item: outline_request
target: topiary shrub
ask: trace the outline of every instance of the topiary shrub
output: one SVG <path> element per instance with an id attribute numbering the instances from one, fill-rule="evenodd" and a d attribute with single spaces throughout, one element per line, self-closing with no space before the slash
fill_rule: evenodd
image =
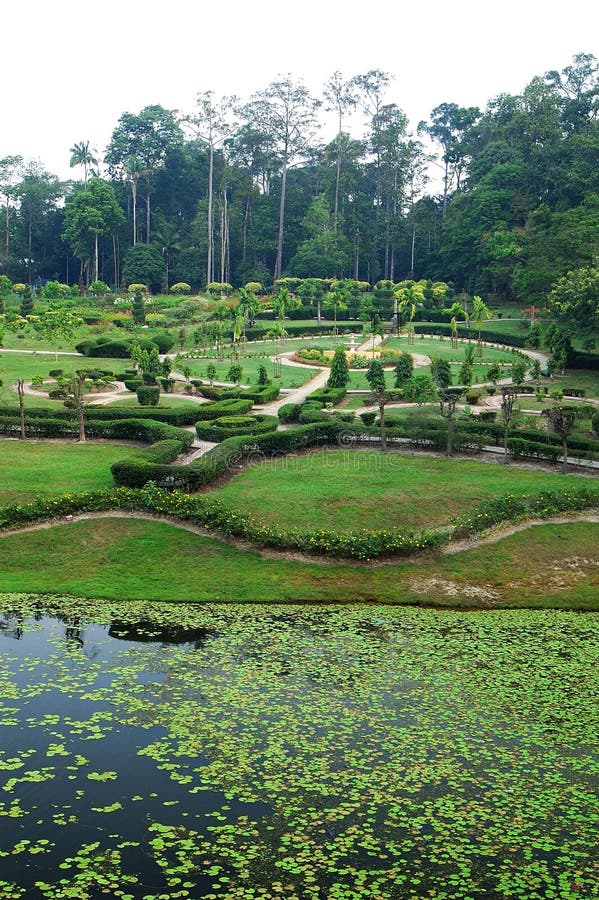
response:
<path id="1" fill-rule="evenodd" d="M 137 388 L 136 393 L 138 401 L 141 406 L 154 406 L 158 405 L 160 393 L 160 388 L 157 386 L 143 385 Z"/>
<path id="2" fill-rule="evenodd" d="M 360 418 L 365 426 L 373 426 L 376 418 L 376 412 L 372 411 L 368 411 L 360 414 Z"/>
<path id="3" fill-rule="evenodd" d="M 262 434 L 277 430 L 278 424 L 277 416 L 256 415 L 254 416 L 222 416 L 217 419 L 196 423 L 196 433 L 199 439 L 215 442 L 219 442 L 238 435 L 247 435 Z"/>
<path id="4" fill-rule="evenodd" d="M 130 294 L 134 294 L 139 292 L 142 293 L 148 293 L 148 288 L 146 284 L 140 283 L 133 283 L 128 286 L 127 291 Z"/>
<path id="5" fill-rule="evenodd" d="M 184 282 L 179 282 L 174 284 L 170 288 L 170 293 L 181 296 L 191 294 L 191 286 Z"/>
<path id="6" fill-rule="evenodd" d="M 302 408 L 302 404 L 293 403 L 289 403 L 281 406 L 278 411 L 278 415 L 280 422 L 287 424 L 287 423 L 298 422 Z"/>
<path id="7" fill-rule="evenodd" d="M 132 393 L 136 392 L 139 388 L 143 386 L 143 382 L 140 376 L 133 378 L 129 378 L 124 381 L 125 388 Z"/>
<path id="8" fill-rule="evenodd" d="M 60 377 L 64 374 L 64 370 L 62 369 L 51 369 L 53 370 L 49 370 L 49 377 L 56 378 Z"/>
<path id="9" fill-rule="evenodd" d="M 473 390 L 468 390 L 465 395 L 465 399 L 466 403 L 473 405 L 477 404 L 479 400 L 481 395 L 479 391 Z"/>
<path id="10" fill-rule="evenodd" d="M 318 389 L 307 396 L 307 401 L 318 403 L 321 408 L 328 404 L 335 405 L 345 398 L 346 392 L 345 388 L 325 388 L 327 387 Z"/>

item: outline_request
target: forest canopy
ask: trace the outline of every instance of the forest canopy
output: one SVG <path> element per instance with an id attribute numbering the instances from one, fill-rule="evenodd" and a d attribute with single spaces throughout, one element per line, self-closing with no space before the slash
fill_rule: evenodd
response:
<path id="1" fill-rule="evenodd" d="M 289 75 L 243 101 L 206 91 L 197 95 L 195 108 L 184 115 L 157 105 L 119 115 L 109 145 L 100 152 L 83 139 L 70 150 L 74 179 L 64 183 L 38 163 L 13 155 L 0 160 L 0 272 L 13 280 L 35 286 L 41 279 L 85 286 L 98 281 L 117 287 L 133 279 L 160 291 L 182 282 L 197 292 L 210 283 L 271 285 L 279 277 L 349 278 L 359 281 L 443 280 L 474 295 L 536 303 L 549 298 L 557 318 L 582 315 L 587 327 L 595 327 L 599 233 L 599 66 L 594 56 L 580 52 L 564 70 L 537 75 L 519 95 L 501 94 L 489 100 L 484 110 L 442 101 L 413 132 L 402 109 L 389 99 L 391 75 L 377 69 L 348 78 L 334 72 L 318 98 Z M 336 137 L 326 143 L 321 139 L 325 117 L 336 126 Z M 440 190 L 432 190 L 430 167 L 441 174 Z M 365 121 L 364 134 L 351 134 L 354 121 Z"/>

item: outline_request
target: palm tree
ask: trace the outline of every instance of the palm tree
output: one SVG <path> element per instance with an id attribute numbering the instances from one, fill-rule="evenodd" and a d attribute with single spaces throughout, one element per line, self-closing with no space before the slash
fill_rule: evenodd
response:
<path id="1" fill-rule="evenodd" d="M 234 359 L 239 359 L 240 353 L 239 346 L 239 342 L 245 327 L 245 311 L 238 303 L 237 305 L 229 309 L 229 315 L 232 325 L 232 333 L 233 353 Z"/>
<path id="2" fill-rule="evenodd" d="M 98 164 L 98 160 L 94 155 L 90 145 L 89 141 L 82 141 L 73 145 L 70 149 L 71 156 L 70 161 L 70 167 L 81 166 L 84 168 L 84 185 L 87 185 L 89 167 Z"/>
<path id="3" fill-rule="evenodd" d="M 169 273 L 173 255 L 180 251 L 182 247 L 179 233 L 176 227 L 172 223 L 165 220 L 161 222 L 154 232 L 153 242 L 158 245 L 165 262 L 165 285 L 167 293 L 169 288 Z"/>
<path id="4" fill-rule="evenodd" d="M 407 332 L 408 340 L 408 344 L 414 344 L 414 331 L 413 322 L 416 311 L 416 304 L 414 301 L 413 291 L 410 287 L 404 293 L 403 297 L 398 304 L 397 307 L 398 312 L 402 315 L 407 315 L 408 319 L 408 328 Z"/>
<path id="5" fill-rule="evenodd" d="M 451 343 L 453 349 L 457 349 L 458 331 L 457 321 L 459 317 L 466 322 L 468 321 L 468 316 L 464 309 L 463 305 L 459 302 L 454 302 L 449 309 L 443 310 L 451 316 L 450 322 L 452 337 Z"/>
<path id="6" fill-rule="evenodd" d="M 470 317 L 475 322 L 478 332 L 478 356 L 482 359 L 483 353 L 481 332 L 483 321 L 491 319 L 493 314 L 489 308 L 479 296 L 473 296 L 472 311 Z"/>

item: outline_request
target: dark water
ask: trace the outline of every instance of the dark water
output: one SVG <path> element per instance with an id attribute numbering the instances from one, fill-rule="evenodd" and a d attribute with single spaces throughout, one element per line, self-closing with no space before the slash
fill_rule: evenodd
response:
<path id="1" fill-rule="evenodd" d="M 568 900 L 598 896 L 593 861 L 597 758 L 593 754 L 597 686 L 592 675 L 599 631 L 597 617 L 563 613 L 442 613 L 374 607 L 182 607 L 23 599 L 0 613 L 0 898 L 47 898 L 306 897 L 562 898 Z"/>

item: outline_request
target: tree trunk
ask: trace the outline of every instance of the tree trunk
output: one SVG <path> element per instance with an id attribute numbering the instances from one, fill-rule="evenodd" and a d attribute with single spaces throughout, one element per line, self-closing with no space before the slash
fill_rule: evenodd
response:
<path id="1" fill-rule="evenodd" d="M 379 402 L 380 425 L 381 433 L 381 450 L 386 452 L 386 441 L 385 418 L 385 404 L 384 400 Z"/>
<path id="2" fill-rule="evenodd" d="M 135 180 L 132 180 L 131 184 L 132 200 L 133 233 L 133 246 L 135 246 L 137 241 L 137 218 L 136 214 L 137 196 L 137 184 Z"/>
<path id="3" fill-rule="evenodd" d="M 452 456 L 453 448 L 453 415 L 449 415 L 447 418 L 447 456 L 450 457 Z"/>
<path id="4" fill-rule="evenodd" d="M 209 166 L 208 189 L 207 238 L 208 236 L 207 254 L 207 285 L 214 281 L 213 272 L 214 248 L 213 217 L 213 172 L 214 150 L 212 143 L 209 144 Z"/>
<path id="5" fill-rule="evenodd" d="M 98 281 L 99 264 L 98 253 L 98 234 L 96 231 L 95 235 L 94 250 L 95 265 L 94 263 L 94 281 Z"/>
<path id="6" fill-rule="evenodd" d="M 281 181 L 281 193 L 279 215 L 278 237 L 277 244 L 277 251 L 274 275 L 275 280 L 281 277 L 282 267 L 283 239 L 284 228 L 285 206 L 286 183 L 287 173 L 287 160 L 285 160 L 283 166 Z"/>
<path id="7" fill-rule="evenodd" d="M 19 401 L 20 427 L 20 439 L 26 439 L 25 419 L 24 398 L 24 381 L 21 377 L 18 381 L 17 385 Z"/>
<path id="8" fill-rule="evenodd" d="M 146 205 L 146 243 L 150 244 L 151 222 L 151 174 L 149 171 L 146 177 L 147 188 Z"/>

